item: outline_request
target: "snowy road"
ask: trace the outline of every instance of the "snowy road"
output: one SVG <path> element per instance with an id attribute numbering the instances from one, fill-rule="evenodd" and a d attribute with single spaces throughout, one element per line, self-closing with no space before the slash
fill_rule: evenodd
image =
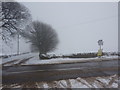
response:
<path id="1" fill-rule="evenodd" d="M 56 80 L 65 79 L 81 77 L 85 77 L 102 76 L 107 76 L 115 74 L 118 74 L 118 61 L 116 58 L 115 60 L 111 60 L 99 61 L 99 59 L 96 63 L 96 61 L 86 62 L 72 63 L 66 64 L 68 63 L 64 64 L 54 64 L 46 65 L 48 64 L 44 65 L 30 65 L 14 66 L 5 66 L 1 69 L 3 69 L 3 83 L 14 83 L 19 82 L 36 81 L 47 81 Z"/>

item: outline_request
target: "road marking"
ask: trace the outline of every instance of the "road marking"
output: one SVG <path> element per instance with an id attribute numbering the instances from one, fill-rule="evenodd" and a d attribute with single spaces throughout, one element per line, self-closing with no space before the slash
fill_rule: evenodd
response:
<path id="1" fill-rule="evenodd" d="M 60 71 L 64 70 L 62 71 L 67 70 L 80 70 L 80 68 L 68 68 L 70 69 L 66 68 L 68 69 L 56 69 L 44 70 L 38 70 L 26 71 L 14 72 L 9 72 L 12 73 L 19 73 L 32 72 L 36 72 L 41 71 L 39 72 L 46 71 Z"/>
<path id="2" fill-rule="evenodd" d="M 90 70 L 94 71 L 95 69 L 103 71 L 105 71 L 101 68 L 95 68 L 89 69 L 77 68 L 68 68 L 70 69 L 66 68 L 68 69 L 56 69 L 44 70 L 37 70 L 27 71 L 15 72 L 9 72 L 12 73 L 17 73 L 15 74 L 20 73 L 26 73 L 37 72 L 50 71 L 62 71 L 75 70 L 79 70 L 83 71 L 87 70 L 91 71 Z M 110 68 L 103 68 L 106 70 L 118 69 L 118 67 L 113 67 L 112 69 Z"/>

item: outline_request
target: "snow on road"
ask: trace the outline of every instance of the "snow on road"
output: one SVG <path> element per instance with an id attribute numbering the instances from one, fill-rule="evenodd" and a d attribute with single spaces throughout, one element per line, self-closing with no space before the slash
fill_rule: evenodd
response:
<path id="1" fill-rule="evenodd" d="M 75 79 L 59 80 L 59 81 L 43 82 L 31 82 L 30 84 L 30 82 L 19 84 L 20 83 L 9 85 L 1 85 L 0 88 L 7 88 L 5 87 L 12 88 L 34 88 L 32 87 L 37 88 L 56 88 L 54 87 L 59 88 L 118 88 L 118 82 L 120 82 L 117 75 L 113 75 L 113 76 L 102 77 L 98 77 L 82 78 L 79 77 Z M 18 63 L 22 65 L 39 64 L 53 64 L 60 63 L 77 62 L 86 61 L 90 60 L 89 61 L 98 59 L 97 57 L 95 58 L 60 58 L 44 60 L 39 60 L 39 54 L 37 53 L 27 53 L 29 54 L 25 54 L 16 56 L 12 56 L 8 58 L 2 59 L 2 63 L 0 64 L 4 64 L 7 66 L 14 65 L 14 64 L 18 64 Z M 103 59 L 110 58 L 108 59 L 118 58 L 118 56 L 105 56 L 101 58 Z M 5 64 L 6 62 L 8 64 Z M 15 59 L 15 63 L 14 61 Z M 27 61 L 24 61 L 25 60 Z M 11 62 L 12 61 L 14 62 Z"/>
<path id="2" fill-rule="evenodd" d="M 32 82 L 20 83 L 8 85 L 2 85 L 2 88 L 118 88 L 118 81 L 119 83 L 118 79 L 118 75 L 111 75 L 113 76 L 109 76 L 103 77 L 105 76 L 101 77 L 97 77 L 81 78 L 79 77 L 75 79 L 69 79 L 56 81 L 42 82 Z"/>
<path id="3" fill-rule="evenodd" d="M 36 53 L 29 53 L 20 55 L 14 56 L 12 56 L 7 58 L 3 58 L 1 63 L 0 64 L 2 64 L 8 66 L 19 63 L 20 62 L 25 59 L 32 57 L 35 57 Z"/>
<path id="4" fill-rule="evenodd" d="M 19 63 L 20 61 L 28 58 L 30 59 L 23 63 L 21 63 L 21 65 L 25 65 L 38 64 L 53 64 L 66 63 L 77 62 L 88 61 L 97 60 L 95 59 L 100 60 L 102 60 L 97 57 L 93 58 L 57 58 L 51 59 L 39 60 L 39 54 L 37 53 L 27 53 L 29 54 L 25 54 L 16 56 L 12 56 L 8 58 L 2 59 L 2 64 L 12 61 L 17 60 L 16 62 L 6 64 L 6 66 L 8 66 Z M 112 59 L 110 58 L 114 59 L 112 58 L 118 58 L 118 56 L 103 56 L 102 59 L 106 59 L 107 58 Z M 29 58 L 31 57 L 33 58 Z"/>
<path id="5" fill-rule="evenodd" d="M 34 57 L 35 58 L 31 58 L 28 62 L 24 63 L 24 65 L 39 64 L 55 64 L 66 63 L 70 63 L 74 62 L 72 63 L 79 62 L 85 62 L 95 60 L 102 60 L 96 57 L 97 58 L 62 58 L 50 59 L 46 60 L 48 59 L 44 60 L 39 60 L 38 58 Z M 108 59 L 106 58 L 112 59 L 110 58 L 115 59 L 119 57 L 116 56 L 112 56 L 114 57 L 104 57 L 101 59 Z"/>

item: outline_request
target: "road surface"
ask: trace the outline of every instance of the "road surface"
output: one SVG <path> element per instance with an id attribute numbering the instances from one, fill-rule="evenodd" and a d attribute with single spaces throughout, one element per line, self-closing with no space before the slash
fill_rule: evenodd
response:
<path id="1" fill-rule="evenodd" d="M 86 77 L 103 76 L 107 76 L 115 74 L 118 74 L 118 61 L 116 58 L 115 60 L 111 60 L 99 61 L 84 62 L 64 64 L 60 64 L 46 65 L 30 65 L 14 66 L 3 66 L 2 69 L 2 83 L 5 84 L 19 83 L 26 82 L 31 82 L 46 81 L 50 81 L 63 79 L 67 79 L 81 77 Z"/>

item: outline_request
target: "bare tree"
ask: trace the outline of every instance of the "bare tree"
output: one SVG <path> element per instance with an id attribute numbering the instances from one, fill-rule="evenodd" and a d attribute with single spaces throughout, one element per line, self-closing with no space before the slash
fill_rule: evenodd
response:
<path id="1" fill-rule="evenodd" d="M 29 39 L 32 44 L 31 45 L 32 49 L 34 49 L 34 51 L 39 51 L 39 56 L 42 54 L 47 54 L 47 52 L 51 52 L 51 51 L 55 50 L 58 43 L 58 39 L 57 34 L 53 28 L 49 25 L 38 21 L 34 21 L 32 24 L 33 28 L 30 28 L 30 26 L 27 27 L 28 30 L 25 31 L 30 31 L 25 33 L 27 34 L 24 34 L 25 37 Z"/>
<path id="2" fill-rule="evenodd" d="M 1 6 L 2 10 L 0 12 L 0 28 L 2 28 L 2 32 L 0 34 L 2 35 L 2 39 L 6 41 L 7 40 L 11 37 L 9 36 L 14 36 L 16 34 L 21 33 L 24 29 L 24 28 L 28 22 L 30 19 L 31 21 L 31 16 L 28 9 L 23 5 L 17 2 L 2 2 Z"/>

